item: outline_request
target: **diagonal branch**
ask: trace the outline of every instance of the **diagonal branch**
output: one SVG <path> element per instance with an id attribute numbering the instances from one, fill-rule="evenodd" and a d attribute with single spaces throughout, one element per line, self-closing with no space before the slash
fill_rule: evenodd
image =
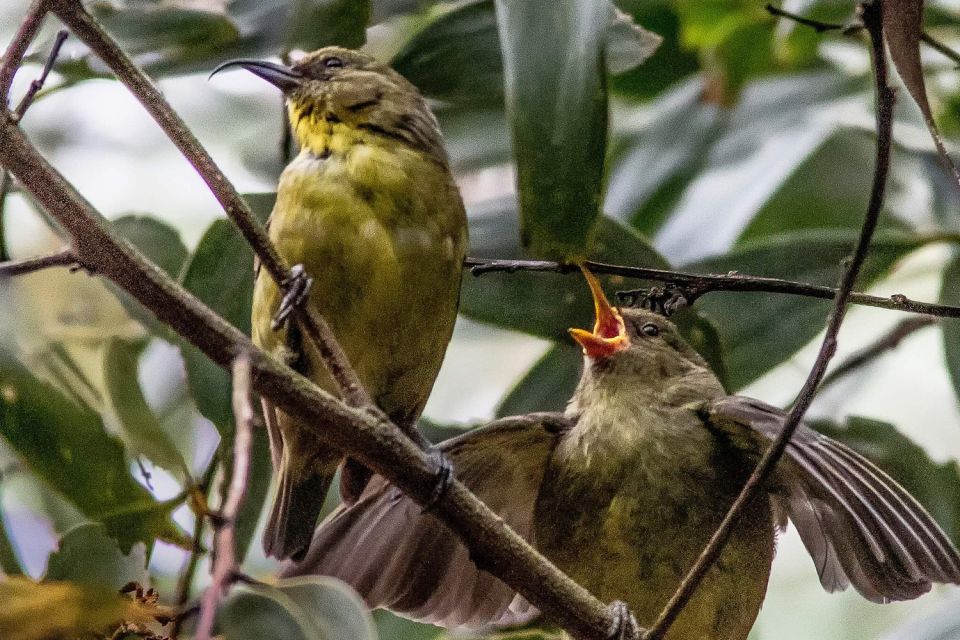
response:
<path id="1" fill-rule="evenodd" d="M 774 278 L 734 273 L 724 274 L 703 274 L 585 261 L 585 265 L 594 273 L 674 284 L 681 288 L 689 304 L 699 297 L 712 292 L 766 292 L 834 300 L 838 292 L 836 288 Z M 848 302 L 852 304 L 921 314 L 939 317 L 960 318 L 960 307 L 911 300 L 900 294 L 884 297 L 855 292 L 850 294 Z M 518 271 L 548 272 L 562 274 L 579 273 L 577 265 L 546 261 L 508 260 L 477 258 L 466 258 L 465 263 L 473 275 L 479 276 L 499 272 L 512 273 Z M 641 290 L 624 291 L 619 296 L 629 298 L 639 296 L 647 292 Z M 933 240 L 942 239 L 934 236 Z"/>
<path id="2" fill-rule="evenodd" d="M 339 427 L 314 434 L 386 478 L 422 506 L 430 505 L 432 512 L 463 540 L 477 563 L 512 587 L 542 612 L 575 636 L 587 640 L 607 640 L 609 630 L 616 627 L 613 614 L 596 598 L 564 574 L 507 525 L 462 483 L 454 479 L 437 497 L 437 480 L 444 475 L 440 461 L 414 444 L 399 428 L 381 415 L 341 402 L 254 345 L 249 338 L 201 303 L 111 230 L 109 224 L 32 146 L 17 126 L 9 121 L 9 115 L 0 115 L 0 160 L 71 237 L 80 262 L 119 285 L 177 333 L 203 351 L 214 362 L 226 369 L 240 353 L 249 352 L 254 391 L 306 425 L 335 424 Z"/>
<path id="3" fill-rule="evenodd" d="M 79 263 L 76 256 L 70 247 L 65 247 L 55 252 L 42 256 L 13 261 L 9 261 L 0 263 L 0 278 L 10 277 L 22 275 L 53 267 L 68 266 L 75 266 Z"/>
<path id="4" fill-rule="evenodd" d="M 785 450 L 790 439 L 810 405 L 837 347 L 837 336 L 844 318 L 852 289 L 866 258 L 870 243 L 881 213 L 889 169 L 893 122 L 894 90 L 889 86 L 879 2 L 868 1 L 860 5 L 862 19 L 870 37 L 876 95 L 876 116 L 877 136 L 875 165 L 870 197 L 857 245 L 841 281 L 832 312 L 827 320 L 826 333 L 816 360 L 792 408 L 786 417 L 780 433 L 765 453 L 696 562 L 685 577 L 649 632 L 644 636 L 644 640 L 661 640 L 692 596 L 701 582 L 720 555 L 731 535 L 745 506 L 757 496 Z"/>

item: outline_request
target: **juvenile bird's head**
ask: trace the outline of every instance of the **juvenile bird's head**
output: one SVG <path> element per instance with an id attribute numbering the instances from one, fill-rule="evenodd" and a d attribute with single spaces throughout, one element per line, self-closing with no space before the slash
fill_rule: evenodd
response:
<path id="1" fill-rule="evenodd" d="M 709 371 L 707 363 L 680 335 L 675 325 L 663 316 L 651 311 L 635 308 L 617 309 L 608 302 L 596 277 L 584 268 L 584 273 L 593 295 L 596 319 L 593 330 L 570 329 L 571 336 L 581 345 L 587 364 L 583 375 L 597 378 L 612 374 L 625 378 L 636 378 L 637 383 L 647 386 L 666 383 L 676 376 Z"/>
<path id="2" fill-rule="evenodd" d="M 306 55 L 290 67 L 268 61 L 241 59 L 228 61 L 217 67 L 211 75 L 231 66 L 239 66 L 262 78 L 280 89 L 286 98 L 290 123 L 299 144 L 320 156 L 342 151 L 344 146 L 359 142 L 386 145 L 400 143 L 424 153 L 446 164 L 446 156 L 437 122 L 419 91 L 405 78 L 385 64 L 366 54 L 339 47 L 326 47 Z"/>

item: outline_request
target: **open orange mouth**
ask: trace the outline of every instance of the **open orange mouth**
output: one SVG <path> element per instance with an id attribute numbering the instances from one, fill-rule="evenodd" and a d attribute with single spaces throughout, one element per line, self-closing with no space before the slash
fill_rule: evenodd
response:
<path id="1" fill-rule="evenodd" d="M 571 335 L 581 346 L 585 355 L 594 359 L 610 356 L 629 347 L 630 343 L 622 316 L 608 301 L 597 278 L 581 263 L 580 267 L 589 286 L 593 297 L 596 317 L 595 324 L 592 332 L 583 329 L 575 328 L 568 329 Z"/>

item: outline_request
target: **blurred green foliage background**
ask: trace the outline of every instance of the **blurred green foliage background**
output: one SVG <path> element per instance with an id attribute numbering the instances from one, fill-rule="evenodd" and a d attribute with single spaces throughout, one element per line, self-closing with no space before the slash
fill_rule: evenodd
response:
<path id="1" fill-rule="evenodd" d="M 205 80 L 213 66 L 234 56 L 286 56 L 332 43 L 361 46 L 391 63 L 432 99 L 470 215 L 471 256 L 501 258 L 582 256 L 623 264 L 774 276 L 834 285 L 865 211 L 873 162 L 874 126 L 868 51 L 863 38 L 821 33 L 772 18 L 758 0 L 423 1 L 414 0 L 93 0 L 87 7 L 151 75 L 263 218 L 285 155 L 281 104 L 269 87 L 240 73 Z M 133 578 L 153 585 L 172 603 L 195 524 L 182 493 L 196 479 L 209 478 L 214 504 L 233 435 L 228 377 L 122 293 L 95 278 L 56 269 L 0 283 L 0 570 L 115 589 Z M 170 274 L 246 332 L 253 256 L 193 171 L 101 63 L 72 38 L 23 127 L 49 158 L 119 229 Z M 495 415 L 561 408 L 578 376 L 580 356 L 566 339 L 566 328 L 589 323 L 590 301 L 580 279 L 551 274 L 465 275 L 461 319 L 424 422 L 427 435 L 439 439 Z M 876 460 L 920 498 L 955 541 L 960 542 L 960 411 L 960 323 L 945 321 L 912 336 L 898 349 L 830 387 L 811 411 L 819 426 Z M 936 156 L 917 108 L 902 90 L 896 113 L 896 144 L 886 206 L 859 288 L 960 304 L 960 191 Z M 683 321 L 686 333 L 734 390 L 786 405 L 804 378 L 829 302 L 773 295 L 720 293 L 705 297 Z M 916 601 L 878 607 L 851 593 L 825 595 L 797 538 L 785 535 L 754 638 L 960 638 L 960 589 L 943 587 Z M 351 637 L 432 638 L 438 631 L 378 612 L 371 627 L 352 597 L 324 580 L 282 587 L 242 589 L 223 606 L 222 621 L 228 638 L 260 637 L 257 624 L 287 625 L 287 637 L 324 638 L 327 607 L 345 611 Z M 58 247 L 57 233 L 28 199 L 14 189 L 4 203 L 2 247 L 7 255 L 23 257 Z M 960 134 L 960 77 L 949 59 L 924 48 L 927 85 L 939 126 L 952 145 Z M 252 543 L 269 485 L 269 460 L 260 437 L 250 493 L 239 531 L 248 574 L 268 579 L 275 568 Z M 856 309 L 841 334 L 841 357 L 869 343 L 901 318 L 895 312 Z M 926 29 L 949 44 L 960 44 L 958 3 L 930 1 L 925 16 Z M 855 5 L 837 0 L 797 0 L 784 7 L 823 20 L 846 21 Z M 18 96 L 40 68 L 56 29 L 52 19 L 13 88 Z M 6 43 L 26 10 L 26 0 L 11 0 L 0 6 L 0 35 Z M 195 574 L 192 599 L 208 581 L 203 562 Z M 610 291 L 635 285 L 610 277 Z"/>

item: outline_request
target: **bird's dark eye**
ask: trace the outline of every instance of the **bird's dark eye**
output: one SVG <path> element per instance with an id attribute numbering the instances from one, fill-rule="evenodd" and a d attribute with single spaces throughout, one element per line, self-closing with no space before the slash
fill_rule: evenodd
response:
<path id="1" fill-rule="evenodd" d="M 660 328 L 656 324 L 648 323 L 642 326 L 641 331 L 646 335 L 652 337 L 657 337 L 660 333 Z"/>
<path id="2" fill-rule="evenodd" d="M 336 68 L 340 68 L 344 66 L 343 60 L 340 58 L 335 56 L 326 58 L 323 62 L 324 67 L 328 69 Z"/>

